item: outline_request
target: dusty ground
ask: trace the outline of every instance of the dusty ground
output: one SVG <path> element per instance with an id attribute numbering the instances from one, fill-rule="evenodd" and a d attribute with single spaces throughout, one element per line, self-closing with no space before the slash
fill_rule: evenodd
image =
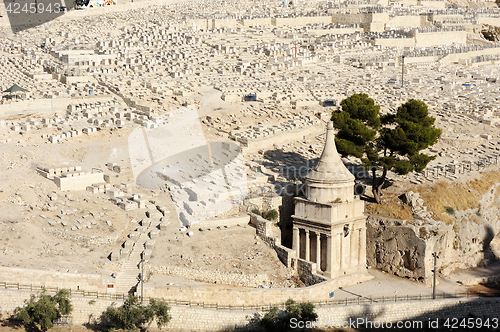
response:
<path id="1" fill-rule="evenodd" d="M 90 171 L 93 167 L 104 168 L 107 160 L 113 159 L 113 152 L 123 148 L 123 133 L 118 134 L 107 131 L 98 132 L 94 137 L 84 135 L 60 144 L 48 144 L 46 138 L 40 137 L 45 131 L 34 131 L 21 136 L 5 128 L 0 131 L 0 140 L 5 141 L 0 146 L 0 233 L 0 260 L 3 266 L 14 266 L 56 270 L 61 271 L 94 273 L 98 271 L 99 261 L 105 259 L 116 245 L 90 245 L 86 240 L 93 236 L 110 237 L 116 235 L 125 237 L 129 219 L 123 211 L 108 201 L 108 197 L 102 194 L 92 194 L 84 191 L 60 192 L 54 182 L 43 177 L 36 172 L 36 166 L 46 166 L 81 165 L 83 170 Z M 62 240 L 58 234 L 69 235 L 72 239 Z M 51 201 L 49 194 L 55 191 L 58 196 Z M 81 229 L 70 231 L 73 225 L 80 225 Z M 48 221 L 58 221 L 57 226 L 50 226 Z M 62 226 L 61 221 L 65 221 L 68 226 Z M 113 226 L 108 226 L 106 221 L 110 221 Z M 76 236 L 82 236 L 80 240 L 75 240 Z M 58 263 L 54 265 L 54 257 Z"/>
<path id="2" fill-rule="evenodd" d="M 220 271 L 237 274 L 268 274 L 271 286 L 278 287 L 296 285 L 296 282 L 289 280 L 292 272 L 279 261 L 276 252 L 255 235 L 255 229 L 251 226 L 242 224 L 241 226 L 231 226 L 227 228 L 222 227 L 218 228 L 214 227 L 210 230 L 204 227 L 202 232 L 194 226 L 190 230 L 195 234 L 191 237 L 187 236 L 186 232 L 182 232 L 177 228 L 172 227 L 168 234 L 157 239 L 155 245 L 155 253 L 149 263 L 153 266 L 176 266 L 194 270 L 213 271 Z M 164 284 L 168 282 L 179 283 L 179 279 L 171 276 L 154 273 L 147 284 Z"/>
<path id="3" fill-rule="evenodd" d="M 145 217 L 145 210 L 124 211 L 111 203 L 105 194 L 94 194 L 84 191 L 60 192 L 54 182 L 43 177 L 36 172 L 36 166 L 56 167 L 66 165 L 80 165 L 85 172 L 97 167 L 110 174 L 105 164 L 112 162 L 126 168 L 130 167 L 127 138 L 132 129 L 103 130 L 90 136 L 82 135 L 57 144 L 48 143 L 44 134 L 53 134 L 57 129 L 36 130 L 21 134 L 11 131 L 7 126 L 0 129 L 0 179 L 0 259 L 1 266 L 8 266 L 66 272 L 93 273 L 108 275 L 120 269 L 120 265 L 109 261 L 108 257 L 111 252 L 120 249 L 127 236 L 138 224 L 134 221 L 139 221 Z M 133 187 L 133 193 L 143 193 L 146 198 L 152 198 L 169 207 L 171 219 L 170 230 L 157 239 L 151 261 L 152 265 L 173 266 L 241 274 L 268 274 L 271 284 L 284 286 L 290 272 L 279 261 L 274 251 L 261 241 L 255 238 L 255 229 L 249 226 L 208 230 L 201 232 L 195 227 L 193 237 L 188 237 L 185 232 L 180 232 L 175 210 L 168 193 L 160 191 L 153 195 L 149 190 Z M 237 113 L 237 107 L 221 101 L 219 92 L 206 90 L 196 98 L 201 105 L 200 116 Z M 177 276 L 166 276 L 154 275 L 150 281 L 155 283 L 174 282 L 178 284 L 188 284 L 196 281 Z M 216 140 L 221 138 L 213 131 L 205 133 L 208 140 Z M 48 197 L 55 191 L 58 197 L 52 200 Z M 123 182 L 131 182 L 130 176 L 124 176 Z M 58 221 L 57 225 L 51 227 L 48 221 Z M 96 243 L 89 240 L 96 237 L 102 243 Z M 80 229 L 70 230 L 77 225 Z M 68 224 L 63 227 L 61 220 Z"/>

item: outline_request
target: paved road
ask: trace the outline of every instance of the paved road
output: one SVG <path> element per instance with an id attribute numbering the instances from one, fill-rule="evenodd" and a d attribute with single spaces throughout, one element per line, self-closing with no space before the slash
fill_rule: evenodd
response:
<path id="1" fill-rule="evenodd" d="M 369 273 L 375 278 L 366 282 L 346 287 L 335 291 L 334 300 L 341 300 L 362 297 L 380 297 L 385 296 L 389 297 L 411 295 L 409 296 L 428 295 L 432 295 L 432 287 L 427 287 L 422 283 L 394 276 L 375 269 L 369 269 Z M 499 275 L 500 266 L 500 262 L 487 268 L 478 268 L 460 271 L 451 275 L 445 279 L 438 277 L 437 294 L 443 294 L 441 293 L 452 294 L 458 292 L 465 292 L 468 288 L 457 281 L 465 281 L 495 275 Z"/>

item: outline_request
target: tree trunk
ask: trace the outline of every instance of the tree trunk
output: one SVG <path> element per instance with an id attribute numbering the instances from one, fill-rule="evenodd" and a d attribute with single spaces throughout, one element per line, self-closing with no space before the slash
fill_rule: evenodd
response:
<path id="1" fill-rule="evenodd" d="M 387 173 L 387 170 L 384 166 L 383 171 L 381 178 L 377 181 L 376 172 L 376 167 L 372 168 L 372 191 L 374 198 L 377 203 L 377 204 L 381 204 L 381 190 L 385 182 L 386 177 Z"/>

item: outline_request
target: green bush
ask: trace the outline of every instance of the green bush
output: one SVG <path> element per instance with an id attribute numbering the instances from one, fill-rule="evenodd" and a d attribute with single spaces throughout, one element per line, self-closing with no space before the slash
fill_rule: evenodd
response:
<path id="1" fill-rule="evenodd" d="M 288 299 L 285 304 L 285 310 L 281 311 L 275 306 L 270 309 L 259 322 L 259 324 L 265 331 L 272 332 L 281 332 L 292 331 L 296 329 L 296 323 L 300 321 L 305 322 L 303 323 L 316 321 L 318 315 L 316 314 L 314 305 L 310 302 L 297 303 L 292 299 Z"/>
<path id="2" fill-rule="evenodd" d="M 281 324 L 279 316 L 278 318 L 279 311 L 278 307 L 274 306 L 268 311 L 260 321 L 259 324 L 266 331 L 274 331 Z"/>
<path id="3" fill-rule="evenodd" d="M 117 307 L 114 302 L 103 314 L 104 318 L 109 324 L 111 328 L 130 330 L 142 328 L 146 330 L 150 327 L 153 321 L 156 320 L 157 325 L 160 329 L 168 324 L 171 318 L 169 313 L 170 307 L 163 301 L 151 299 L 147 307 L 140 303 L 138 298 L 132 295 L 130 295 L 121 307 Z"/>
<path id="4" fill-rule="evenodd" d="M 273 209 L 271 210 L 267 213 L 267 219 L 273 221 L 278 219 L 279 214 L 277 210 Z"/>
<path id="5" fill-rule="evenodd" d="M 53 321 L 71 313 L 73 309 L 69 296 L 69 290 L 63 289 L 53 296 L 46 294 L 44 289 L 38 296 L 33 296 L 27 301 L 26 306 L 16 308 L 16 318 L 22 320 L 25 326 L 38 325 L 40 330 L 45 331 L 53 327 Z"/>
<path id="6" fill-rule="evenodd" d="M 258 214 L 257 215 L 261 216 L 261 212 L 257 209 L 253 209 L 250 211 L 254 214 Z"/>
<path id="7" fill-rule="evenodd" d="M 453 215 L 455 214 L 455 210 L 451 207 L 449 206 L 445 206 L 445 209 L 446 213 L 451 214 L 449 215 Z"/>

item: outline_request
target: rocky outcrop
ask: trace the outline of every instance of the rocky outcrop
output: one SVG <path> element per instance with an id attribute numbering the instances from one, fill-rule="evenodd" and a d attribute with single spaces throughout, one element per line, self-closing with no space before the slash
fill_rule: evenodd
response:
<path id="1" fill-rule="evenodd" d="M 427 284 L 431 285 L 433 264 L 432 253 L 436 252 L 439 256 L 438 263 L 438 271 L 443 275 L 447 275 L 457 268 L 462 269 L 477 266 L 484 266 L 496 259 L 500 258 L 500 195 L 496 195 L 500 188 L 500 184 L 494 184 L 483 196 L 480 201 L 480 208 L 460 211 L 454 211 L 454 223 L 448 225 L 440 221 L 432 219 L 434 214 L 426 210 L 425 203 L 418 194 L 410 191 L 399 197 L 410 206 L 415 220 L 401 220 L 370 216 L 367 221 L 367 261 L 369 266 L 400 276 L 423 281 Z"/>
<path id="2" fill-rule="evenodd" d="M 414 218 L 416 220 L 424 221 L 431 224 L 437 223 L 432 219 L 433 215 L 432 212 L 428 211 L 426 206 L 424 206 L 424 200 L 420 197 L 419 193 L 416 193 L 412 191 L 407 191 L 402 197 L 403 203 L 404 203 L 411 207 L 411 211 Z"/>
<path id="3" fill-rule="evenodd" d="M 422 222 L 418 220 L 401 220 L 370 216 L 367 221 L 367 260 L 368 266 L 376 268 L 401 277 L 405 277 L 416 280 L 421 280 L 430 286 L 432 279 L 432 253 L 436 251 L 440 252 L 440 248 L 444 246 L 447 241 L 451 227 L 443 224 L 439 225 L 421 225 Z"/>

